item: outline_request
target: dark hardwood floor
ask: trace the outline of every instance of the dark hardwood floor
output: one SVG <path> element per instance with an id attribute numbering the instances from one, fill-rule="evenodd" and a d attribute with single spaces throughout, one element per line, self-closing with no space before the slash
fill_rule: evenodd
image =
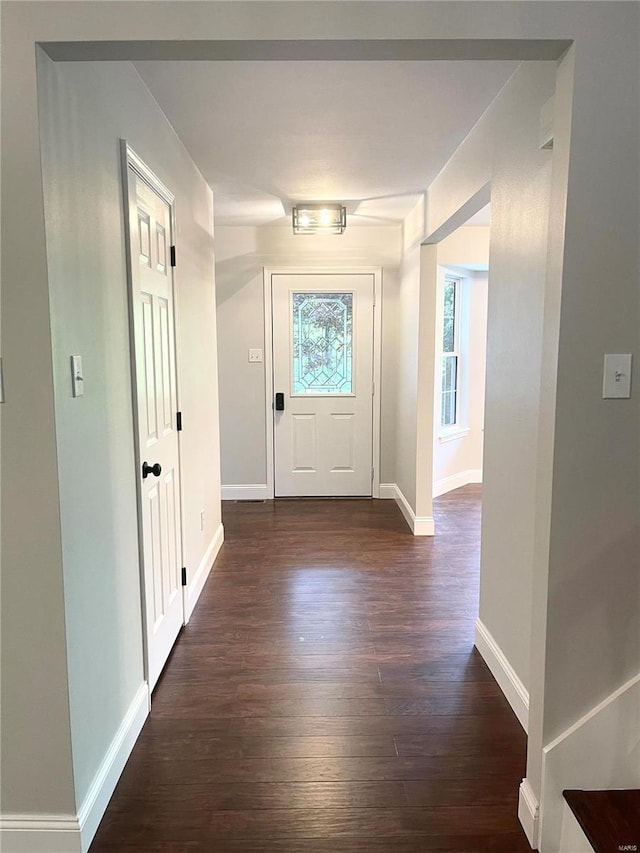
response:
<path id="1" fill-rule="evenodd" d="M 518 786 L 525 772 L 525 734 L 473 645 L 478 598 L 480 487 L 467 486 L 436 501 L 437 537 L 413 538 L 393 501 L 313 500 L 226 504 L 224 510 L 226 543 L 189 625 L 182 633 L 153 697 L 153 708 L 91 847 L 92 853 L 233 853 L 420 853 L 424 851 L 530 853 L 516 816 Z"/>
<path id="2" fill-rule="evenodd" d="M 618 853 L 618 851 L 640 851 L 640 789 L 600 790 L 564 790 L 564 797 L 592 847 L 595 853 Z"/>

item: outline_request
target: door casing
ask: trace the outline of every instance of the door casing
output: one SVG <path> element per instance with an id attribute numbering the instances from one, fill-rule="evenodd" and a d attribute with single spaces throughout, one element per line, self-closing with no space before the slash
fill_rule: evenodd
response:
<path id="1" fill-rule="evenodd" d="M 273 326 L 272 299 L 272 276 L 276 275 L 371 274 L 374 278 L 374 310 L 373 375 L 374 386 L 372 419 L 373 423 L 372 447 L 373 451 L 373 467 L 372 498 L 380 498 L 381 386 L 382 303 L 382 268 L 372 266 L 290 267 L 277 265 L 277 267 L 263 267 L 264 331 L 265 410 L 266 438 L 266 467 L 267 499 L 275 499 L 275 461 L 274 428 Z"/>
<path id="2" fill-rule="evenodd" d="M 152 188 L 169 206 L 171 230 L 170 245 L 175 245 L 176 225 L 175 196 L 136 153 L 125 140 L 121 138 L 120 143 L 122 181 L 127 269 L 127 290 L 132 401 L 132 429 L 136 471 L 138 541 L 144 666 L 144 678 L 148 683 L 150 679 L 150 659 L 149 655 L 146 598 L 148 592 L 145 581 L 141 483 L 140 474 L 142 463 L 139 444 L 137 379 L 135 353 L 134 303 L 131 238 L 129 212 L 129 172 L 130 168 Z M 172 274 L 176 379 L 176 399 L 177 411 L 181 411 L 181 384 L 179 349 L 178 343 L 180 339 L 179 326 L 178 291 L 176 284 L 176 267 L 171 267 Z M 182 436 L 178 431 L 178 485 L 181 543 L 181 562 L 184 566 L 185 529 L 184 525 L 183 456 Z M 182 585 L 183 624 L 187 624 L 187 587 Z"/>

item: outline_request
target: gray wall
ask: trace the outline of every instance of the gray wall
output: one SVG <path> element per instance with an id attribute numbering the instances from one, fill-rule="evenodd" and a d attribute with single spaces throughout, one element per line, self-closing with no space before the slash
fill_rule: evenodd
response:
<path id="1" fill-rule="evenodd" d="M 572 100 L 569 154 L 569 187 L 567 191 L 557 379 L 552 517 L 550 534 L 545 683 L 545 738 L 548 742 L 640 669 L 640 428 L 640 389 L 638 381 L 640 294 L 639 242 L 640 174 L 640 4 L 622 4 L 615 14 L 603 16 L 600 35 L 575 53 L 575 73 Z M 609 352 L 634 353 L 636 376 L 631 400 L 602 400 L 603 354 Z M 559 108 L 570 111 L 564 93 L 560 93 Z M 606 62 L 607 81 L 600 75 Z M 606 49 L 615 40 L 616 50 Z"/>
<path id="2" fill-rule="evenodd" d="M 216 267 L 220 380 L 220 412 L 222 481 L 224 485 L 266 484 L 265 401 L 265 364 L 249 364 L 247 350 L 251 347 L 264 348 L 263 268 L 294 267 L 303 269 L 378 266 L 383 267 L 383 294 L 382 298 L 383 352 L 381 442 L 381 482 L 389 482 L 394 470 L 395 438 L 395 307 L 401 246 L 401 229 L 399 225 L 361 227 L 351 225 L 342 236 L 294 237 L 290 227 L 268 226 L 263 227 L 229 226 L 216 228 Z"/>
<path id="3" fill-rule="evenodd" d="M 433 212 L 435 198 L 448 195 L 446 187 L 459 180 L 463 169 L 467 182 L 466 192 L 472 196 L 474 182 L 491 180 L 492 225 L 491 229 L 487 345 L 487 358 L 480 617 L 528 690 L 529 680 L 538 418 L 550 176 L 552 152 L 539 149 L 540 107 L 554 94 L 555 68 L 551 63 L 522 65 L 450 161 L 429 192 Z M 477 157 L 486 171 L 468 169 L 467 162 Z"/>
<path id="4" fill-rule="evenodd" d="M 185 429 L 182 434 L 185 562 L 193 575 L 220 521 L 218 486 L 213 215 L 211 191 L 130 63 L 54 63 L 41 53 L 39 60 L 40 112 L 52 337 L 70 716 L 76 806 L 80 806 L 98 768 L 143 679 L 142 634 L 139 577 L 126 266 L 119 139 L 124 137 L 176 196 L 178 263 L 176 270 L 178 358 Z M 72 352 L 83 356 L 85 395 L 75 400 L 71 395 L 69 357 Z M 200 532 L 200 507 L 206 510 L 206 530 Z"/>
<path id="5" fill-rule="evenodd" d="M 423 236 L 424 199 L 423 198 L 405 219 L 403 226 L 402 256 L 397 297 L 397 324 L 395 386 L 394 405 L 396 417 L 394 477 L 389 481 L 396 484 L 412 508 L 416 509 L 417 460 L 416 449 L 417 438 L 419 321 L 420 317 L 420 242 Z"/>

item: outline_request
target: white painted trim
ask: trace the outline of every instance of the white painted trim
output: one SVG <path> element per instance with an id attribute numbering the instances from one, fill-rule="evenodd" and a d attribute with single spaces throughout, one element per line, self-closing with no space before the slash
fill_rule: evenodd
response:
<path id="1" fill-rule="evenodd" d="M 188 583 L 186 596 L 187 600 L 185 625 L 187 623 L 193 611 L 212 568 L 224 541 L 224 527 L 220 522 L 196 572 Z"/>
<path id="2" fill-rule="evenodd" d="M 470 432 L 470 427 L 455 427 L 441 432 L 438 437 L 440 442 L 444 443 L 465 438 Z"/>
<path id="3" fill-rule="evenodd" d="M 482 483 L 483 475 L 481 469 L 469 469 L 433 482 L 433 497 L 435 498 L 456 489 L 472 483 Z"/>
<path id="4" fill-rule="evenodd" d="M 475 645 L 485 661 L 525 731 L 528 732 L 529 702 L 529 694 L 518 676 L 501 649 L 484 623 L 478 617 L 475 628 Z"/>
<path id="5" fill-rule="evenodd" d="M 583 726 L 597 716 L 609 706 L 613 704 L 628 691 L 640 684 L 640 673 L 638 673 L 622 685 L 557 737 L 546 746 L 544 748 L 544 753 L 548 754 L 563 742 L 574 734 Z"/>
<path id="6" fill-rule="evenodd" d="M 77 816 L 64 814 L 60 815 L 7 815 L 0 817 L 0 849 L 5 853 L 86 853 L 107 807 L 113 792 L 149 712 L 149 690 L 146 680 L 139 687 L 101 763 Z"/>
<path id="7" fill-rule="evenodd" d="M 267 484 L 252 484 L 248 485 L 221 485 L 221 496 L 222 500 L 265 500 L 273 498 L 272 488 Z"/>
<path id="8" fill-rule="evenodd" d="M 538 845 L 539 829 L 539 818 L 540 812 L 538 800 L 530 784 L 529 780 L 526 778 L 521 781 L 519 790 L 518 817 L 532 849 L 537 849 Z"/>
<path id="9" fill-rule="evenodd" d="M 175 202 L 175 196 L 148 166 L 136 153 L 125 140 L 121 140 L 121 144 L 124 146 L 126 159 L 127 163 L 169 206 L 173 206 Z"/>
<path id="10" fill-rule="evenodd" d="M 275 450 L 274 419 L 273 350 L 273 330 L 272 291 L 271 282 L 272 270 L 265 267 L 263 271 L 264 352 L 265 406 L 265 455 L 266 461 L 267 499 L 275 499 Z"/>
<path id="11" fill-rule="evenodd" d="M 396 489 L 396 485 L 392 483 L 381 483 L 379 487 L 379 499 L 390 499 L 395 500 Z"/>
<path id="12" fill-rule="evenodd" d="M 413 535 L 418 536 L 435 536 L 435 525 L 433 517 L 420 517 L 416 516 L 408 501 L 402 492 L 396 484 L 380 484 L 379 489 L 379 497 L 382 499 L 394 499 L 401 511 Z"/>
<path id="13" fill-rule="evenodd" d="M 372 399 L 372 465 L 373 469 L 372 490 L 372 497 L 379 497 L 380 487 L 381 431 L 381 383 L 382 341 L 382 288 L 383 272 L 382 267 L 363 266 L 311 267 L 288 267 L 279 265 L 275 267 L 263 267 L 264 336 L 265 406 L 267 479 L 268 499 L 275 498 L 275 452 L 273 418 L 274 387 L 273 382 L 273 340 L 272 291 L 271 280 L 273 275 L 277 275 L 370 274 L 374 276 L 374 312 L 373 370 L 374 392 Z"/>
<path id="14" fill-rule="evenodd" d="M 372 497 L 377 498 L 380 493 L 381 441 L 381 398 L 382 376 L 382 310 L 383 288 L 383 269 L 381 267 L 374 270 L 374 309 L 373 369 L 374 392 L 372 402 L 372 464 L 373 468 L 372 491 Z"/>
<path id="15" fill-rule="evenodd" d="M 87 851 L 108 805 L 119 778 L 129 757 L 149 712 L 150 702 L 149 688 L 147 682 L 142 682 L 125 716 L 120 725 L 94 778 L 87 794 L 78 812 L 78 820 L 81 836 L 81 850 Z"/>
<path id="16" fill-rule="evenodd" d="M 3 853 L 82 853 L 80 828 L 77 819 L 71 815 L 6 815 L 0 819 L 0 848 Z"/>
<path id="17" fill-rule="evenodd" d="M 429 516 L 415 516 L 413 523 L 413 532 L 414 536 L 429 536 L 431 537 L 435 535 L 435 522 L 433 517 Z"/>

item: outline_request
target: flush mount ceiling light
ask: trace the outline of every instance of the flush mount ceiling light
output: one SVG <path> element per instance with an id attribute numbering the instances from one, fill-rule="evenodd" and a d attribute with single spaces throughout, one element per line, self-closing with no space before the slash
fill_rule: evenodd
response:
<path id="1" fill-rule="evenodd" d="M 338 203 L 324 203 L 318 204 L 303 203 L 293 206 L 292 212 L 293 234 L 342 234 L 346 227 L 346 207 Z"/>

